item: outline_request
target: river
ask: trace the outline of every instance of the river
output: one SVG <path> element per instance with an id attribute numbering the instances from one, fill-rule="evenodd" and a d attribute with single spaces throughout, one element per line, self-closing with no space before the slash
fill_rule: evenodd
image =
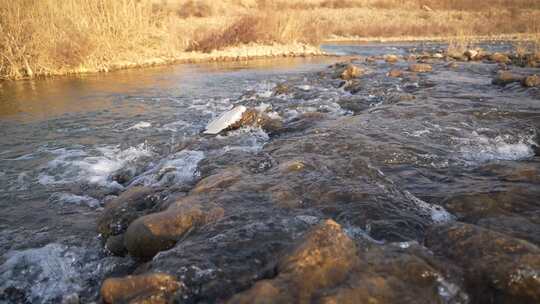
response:
<path id="1" fill-rule="evenodd" d="M 460 221 L 540 245 L 540 160 L 537 150 L 540 126 L 540 88 L 525 88 L 516 83 L 502 87 L 490 83 L 499 66 L 489 62 L 460 62 L 451 67 L 443 60 L 432 60 L 433 72 L 394 78 L 386 76 L 392 68 L 406 70 L 409 63 L 402 60 L 392 64 L 380 59 L 357 63 L 368 71 L 352 89 L 344 89 L 342 81 L 332 77 L 330 65 L 344 59 L 390 54 L 405 55 L 426 50 L 432 52 L 445 47 L 438 44 L 341 44 L 323 46 L 336 56 L 313 58 L 281 58 L 240 62 L 177 65 L 90 75 L 0 83 L 0 303 L 57 303 L 75 297 L 83 303 L 98 301 L 100 284 L 106 277 L 157 271 L 169 272 L 184 280 L 183 302 L 216 302 L 245 289 L 262 276 L 257 269 L 269 264 L 311 227 L 323 219 L 332 218 L 359 244 L 408 246 L 412 244 L 425 249 L 426 232 L 430 227 Z M 144 262 L 127 256 L 114 256 L 104 249 L 96 224 L 106 205 L 135 187 L 153 188 L 156 199 L 164 204 L 192 195 L 194 186 L 202 179 L 224 172 L 232 172 L 231 182 L 206 195 L 203 205 L 209 202 L 223 210 L 220 219 L 184 236 L 176 246 Z M 216 136 L 201 135 L 209 121 L 238 104 L 265 109 L 284 123 L 281 129 L 274 132 L 251 126 Z M 472 295 L 455 279 L 445 278 L 464 291 L 449 293 L 449 282 L 438 287 L 442 301 L 449 303 L 467 302 Z M 491 50 L 510 50 L 509 44 L 483 46 Z M 538 69 L 511 67 L 517 73 L 538 73 Z M 283 92 L 275 92 L 278 84 L 285 84 Z"/>

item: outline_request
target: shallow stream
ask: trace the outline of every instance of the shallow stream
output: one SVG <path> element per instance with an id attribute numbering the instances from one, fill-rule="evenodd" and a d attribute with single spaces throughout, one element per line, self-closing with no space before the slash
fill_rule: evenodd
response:
<path id="1" fill-rule="evenodd" d="M 334 57 L 258 60 L 232 63 L 181 65 L 115 72 L 107 74 L 0 83 L 0 303 L 57 303 L 77 296 L 82 304 L 99 300 L 99 288 L 106 277 L 164 270 L 184 280 L 184 293 L 177 301 L 194 302 L 218 302 L 248 288 L 255 280 L 272 275 L 258 273 L 320 219 L 331 218 L 341 225 L 352 239 L 377 245 L 396 244 L 405 248 L 414 243 L 423 248 L 426 230 L 433 226 L 461 220 L 540 245 L 540 159 L 538 152 L 540 121 L 540 89 L 513 84 L 502 87 L 490 83 L 499 66 L 489 62 L 459 62 L 451 68 L 445 60 L 430 61 L 433 72 L 394 78 L 386 76 L 391 69 L 407 69 L 409 63 L 402 60 L 392 64 L 383 60 L 363 61 L 358 56 L 405 55 L 417 52 L 444 49 L 443 44 L 346 44 L 323 46 L 328 51 L 341 56 L 350 56 L 367 71 L 352 90 L 344 89 L 342 81 L 333 77 L 329 65 L 345 59 Z M 105 250 L 95 225 L 106 204 L 130 189 L 141 186 L 157 189 L 158 200 L 169 203 L 188 194 L 201 179 L 225 172 L 233 174 L 221 191 L 211 191 L 206 197 L 225 211 L 221 219 L 183 237 L 177 245 L 144 263 L 129 256 L 114 256 Z M 251 126 L 213 137 L 201 134 L 209 121 L 238 103 L 253 108 L 263 108 L 283 121 L 283 128 L 274 132 Z M 450 293 L 441 282 L 441 302 L 455 303 L 468 301 L 467 291 Z M 537 74 L 539 69 L 511 67 L 516 73 Z M 509 50 L 509 44 L 483 46 L 489 50 Z"/>

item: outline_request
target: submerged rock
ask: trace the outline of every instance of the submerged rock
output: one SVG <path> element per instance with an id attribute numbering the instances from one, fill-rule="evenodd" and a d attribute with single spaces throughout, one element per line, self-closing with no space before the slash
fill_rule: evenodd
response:
<path id="1" fill-rule="evenodd" d="M 119 278 L 110 278 L 105 280 L 101 288 L 101 295 L 104 303 L 114 304 L 117 303 L 144 303 L 149 304 L 156 303 L 169 303 L 172 294 L 180 290 L 182 286 L 181 282 L 177 281 L 173 276 L 163 273 L 150 273 L 152 274 L 136 275 Z"/>
<path id="2" fill-rule="evenodd" d="M 515 75 L 509 71 L 506 71 L 502 70 L 497 73 L 496 77 L 492 80 L 492 83 L 496 85 L 501 85 L 503 86 L 511 83 L 524 81 L 523 80 L 523 78 L 516 75 Z"/>
<path id="3" fill-rule="evenodd" d="M 510 301 L 517 301 L 521 303 L 538 303 L 540 299 L 540 248 L 528 242 L 510 237 L 504 234 L 472 225 L 457 222 L 450 225 L 433 227 L 428 233 L 426 245 L 437 254 L 445 257 L 462 267 L 465 272 L 466 285 L 473 296 L 474 302 L 506 303 Z"/>
<path id="4" fill-rule="evenodd" d="M 130 223 L 141 216 L 156 211 L 160 209 L 161 195 L 159 189 L 155 189 L 147 187 L 134 187 L 125 191 L 118 197 L 114 199 L 106 205 L 104 210 L 98 218 L 97 223 L 98 231 L 106 241 L 111 235 L 118 235 L 124 232 Z"/>
<path id="5" fill-rule="evenodd" d="M 194 193 L 202 193 L 212 191 L 220 190 L 228 187 L 238 181 L 242 177 L 242 173 L 241 169 L 236 168 L 232 169 L 229 169 L 207 177 L 198 182 L 192 191 Z"/>
<path id="6" fill-rule="evenodd" d="M 422 73 L 431 72 L 432 70 L 432 66 L 428 64 L 411 64 L 409 67 L 409 71 L 418 73 Z"/>

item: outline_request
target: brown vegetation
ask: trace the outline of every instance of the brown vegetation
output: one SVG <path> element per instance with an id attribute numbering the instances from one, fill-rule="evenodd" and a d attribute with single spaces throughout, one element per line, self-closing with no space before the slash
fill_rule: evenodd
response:
<path id="1" fill-rule="evenodd" d="M 124 62 L 144 62 L 154 58 L 175 58 L 190 51 L 209 52 L 213 50 L 248 44 L 277 44 L 300 43 L 316 44 L 323 39 L 343 37 L 353 38 L 416 37 L 424 36 L 437 37 L 526 33 L 540 33 L 540 2 L 536 0 L 490 0 L 484 1 L 450 0 L 228 0 L 221 1 L 203 0 L 43 0 L 39 1 L 25 0 L 16 1 L 0 0 L 0 78 L 9 79 L 27 78 L 39 75 L 105 70 Z"/>

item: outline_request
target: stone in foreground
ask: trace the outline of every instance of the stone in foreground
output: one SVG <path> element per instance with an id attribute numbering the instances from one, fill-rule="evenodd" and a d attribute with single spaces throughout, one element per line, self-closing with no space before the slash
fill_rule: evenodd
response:
<path id="1" fill-rule="evenodd" d="M 526 241 L 514 238 L 507 235 L 468 224 L 457 222 L 447 226 L 434 227 L 428 234 L 426 242 L 427 246 L 437 254 L 445 257 L 462 267 L 465 271 L 466 284 L 474 299 L 493 298 L 492 303 L 540 303 L 540 248 Z"/>
<path id="2" fill-rule="evenodd" d="M 168 303 L 171 294 L 180 289 L 182 285 L 172 276 L 162 273 L 154 273 L 150 274 L 129 276 L 121 278 L 110 278 L 105 280 L 101 288 L 101 295 L 104 303 L 112 304 L 119 303 Z"/>

